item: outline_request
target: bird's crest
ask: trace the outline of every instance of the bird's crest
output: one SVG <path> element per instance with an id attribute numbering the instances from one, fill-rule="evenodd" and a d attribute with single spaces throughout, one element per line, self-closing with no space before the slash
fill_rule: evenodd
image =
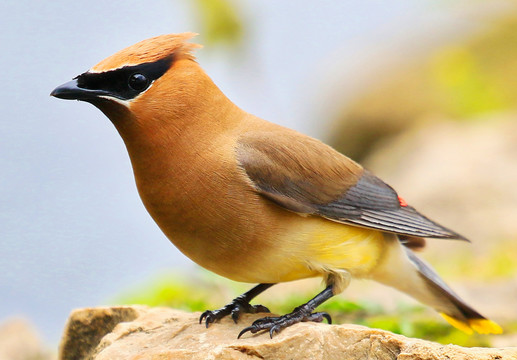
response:
<path id="1" fill-rule="evenodd" d="M 126 48 L 103 60 L 93 67 L 89 72 L 100 72 L 117 69 L 122 67 L 157 61 L 174 53 L 176 58 L 183 58 L 194 59 L 192 51 L 203 46 L 197 44 L 186 42 L 198 34 L 189 32 L 187 33 L 162 35 L 148 39 L 142 41 Z"/>

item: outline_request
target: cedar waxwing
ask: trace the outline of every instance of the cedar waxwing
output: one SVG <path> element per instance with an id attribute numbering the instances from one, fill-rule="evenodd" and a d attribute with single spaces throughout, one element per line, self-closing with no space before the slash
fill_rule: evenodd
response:
<path id="1" fill-rule="evenodd" d="M 239 333 L 267 330 L 271 335 L 297 322 L 331 320 L 327 313 L 313 311 L 323 302 L 344 290 L 352 278 L 372 279 L 397 289 L 432 307 L 454 326 L 468 333 L 501 333 L 501 328 L 462 301 L 426 263 L 418 258 L 410 249 L 422 247 L 426 238 L 467 240 L 465 238 L 425 217 L 410 206 L 388 185 L 358 164 L 320 141 L 248 114 L 232 103 L 203 71 L 191 53 L 200 46 L 187 42 L 195 33 L 160 36 L 142 41 L 107 58 L 73 80 L 56 88 L 50 95 L 64 99 L 74 99 L 92 103 L 111 120 L 125 142 L 131 161 L 139 194 L 147 210 L 167 237 L 187 256 L 202 267 L 233 280 L 259 284 L 221 309 L 204 312 L 200 318 L 207 326 L 229 314 L 236 322 L 242 312 L 268 312 L 266 307 L 248 303 L 257 295 L 277 283 L 318 276 L 324 279 L 326 288 L 314 298 L 284 316 L 261 318 Z"/>

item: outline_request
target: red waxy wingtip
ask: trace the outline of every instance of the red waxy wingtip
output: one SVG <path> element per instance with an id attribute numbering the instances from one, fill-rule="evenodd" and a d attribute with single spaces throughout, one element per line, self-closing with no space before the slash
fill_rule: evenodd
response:
<path id="1" fill-rule="evenodd" d="M 399 196 L 398 197 L 399 202 L 402 207 L 407 207 L 408 205 L 404 199 Z"/>

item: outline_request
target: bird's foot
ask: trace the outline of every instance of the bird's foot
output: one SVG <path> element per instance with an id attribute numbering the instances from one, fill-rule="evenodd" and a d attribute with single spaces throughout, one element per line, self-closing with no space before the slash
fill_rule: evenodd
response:
<path id="1" fill-rule="evenodd" d="M 239 296 L 230 303 L 222 308 L 217 310 L 207 310 L 201 314 L 199 321 L 200 325 L 204 319 L 207 329 L 210 325 L 210 324 L 221 319 L 226 316 L 231 315 L 231 317 L 236 324 L 238 320 L 241 313 L 251 313 L 270 312 L 268 308 L 262 305 L 251 305 L 243 296 Z"/>
<path id="2" fill-rule="evenodd" d="M 251 332 L 253 334 L 263 330 L 269 330 L 270 337 L 272 338 L 274 334 L 296 323 L 312 321 L 313 322 L 322 322 L 325 318 L 330 325 L 332 322 L 330 315 L 325 312 L 320 312 L 312 313 L 312 309 L 305 304 L 294 309 L 291 313 L 277 317 L 267 317 L 259 319 L 253 322 L 251 326 L 245 328 L 239 333 L 238 338 L 247 332 Z"/>

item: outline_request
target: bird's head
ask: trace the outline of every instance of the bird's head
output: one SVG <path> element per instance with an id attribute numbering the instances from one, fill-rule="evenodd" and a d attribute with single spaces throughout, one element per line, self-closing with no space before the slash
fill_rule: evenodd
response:
<path id="1" fill-rule="evenodd" d="M 201 46 L 187 42 L 196 34 L 190 33 L 163 35 L 148 39 L 124 49 L 105 59 L 87 71 L 77 76 L 73 80 L 62 85 L 53 90 L 51 95 L 63 99 L 79 100 L 91 103 L 104 112 L 115 124 L 125 121 L 129 118 L 141 121 L 148 119 L 158 119 L 163 115 L 169 119 L 180 113 L 187 111 L 193 111 L 196 104 L 192 102 L 199 93 L 206 93 L 206 88 L 210 88 L 211 82 L 194 60 L 192 51 Z"/>

